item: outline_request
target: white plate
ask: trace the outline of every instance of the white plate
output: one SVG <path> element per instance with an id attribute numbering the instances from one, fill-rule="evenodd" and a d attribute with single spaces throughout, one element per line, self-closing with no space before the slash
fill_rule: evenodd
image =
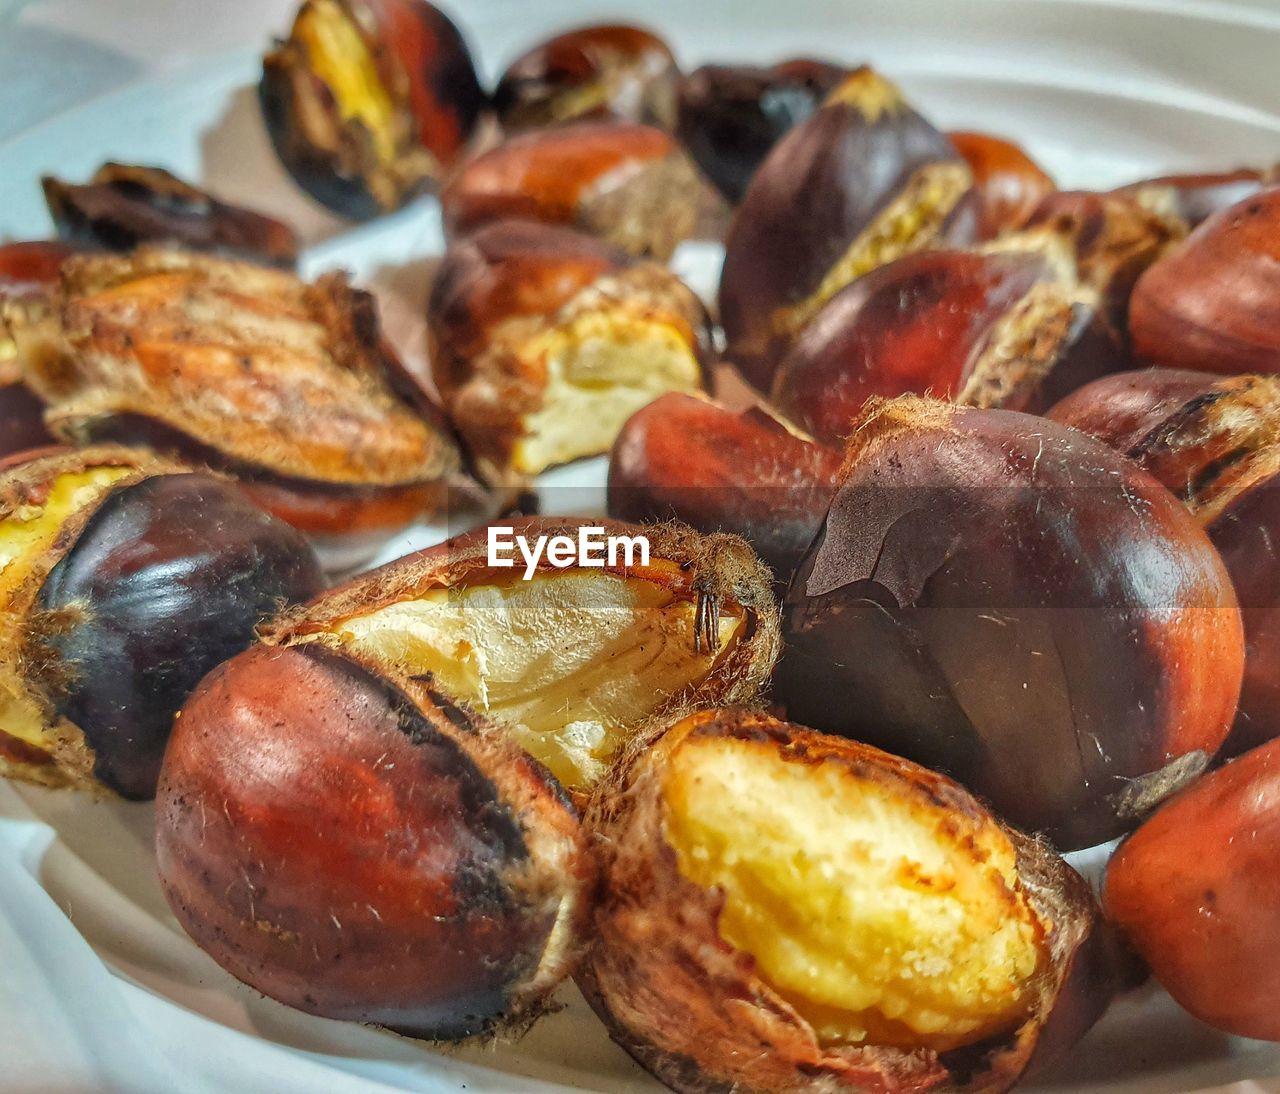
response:
<path id="1" fill-rule="evenodd" d="M 516 1045 L 443 1051 L 367 1028 L 317 1019 L 276 1004 L 235 982 L 185 938 L 166 908 L 153 872 L 150 806 L 102 803 L 0 783 L 0 1087 L 8 1089 L 315 1091 L 384 1089 L 514 1091 L 573 1088 L 627 1092 L 656 1088 L 607 1038 L 571 987 L 561 993 L 566 1006 Z M 1280 161 L 1276 57 L 1280 49 L 1280 10 L 1271 2 L 1128 4 L 1058 0 L 898 0 L 894 5 L 834 0 L 747 4 L 739 0 L 632 0 L 610 4 L 608 13 L 663 27 L 687 65 L 713 59 L 773 59 L 801 51 L 878 63 L 943 127 L 990 128 L 1019 138 L 1068 186 L 1105 186 L 1168 169 Z M 82 178 L 106 158 L 160 164 L 297 224 L 310 246 L 307 269 L 344 264 L 380 293 L 391 332 L 406 353 L 421 354 L 421 310 L 429 261 L 441 244 L 435 204 L 429 199 L 375 224 L 348 230 L 302 197 L 278 168 L 258 120 L 253 91 L 257 43 L 250 48 L 104 98 L 45 123 L 0 147 L 0 236 L 35 237 L 49 229 L 34 179 L 45 170 Z M 1280 1090 L 1280 1048 L 1219 1035 L 1189 1018 L 1156 988 L 1118 1003 L 1045 1090 L 1161 1093 L 1199 1089 Z M 463 19 L 489 73 L 541 34 L 595 18 L 591 5 L 560 0 L 468 0 Z M 544 511 L 586 511 L 601 505 L 604 468 L 599 460 L 545 476 Z M 715 255 L 694 247 L 679 262 L 701 288 L 714 284 Z M 420 528 L 390 551 L 435 541 L 444 529 Z"/>

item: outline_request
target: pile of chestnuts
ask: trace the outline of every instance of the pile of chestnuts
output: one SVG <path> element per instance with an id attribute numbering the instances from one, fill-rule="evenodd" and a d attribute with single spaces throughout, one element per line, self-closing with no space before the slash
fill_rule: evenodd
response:
<path id="1" fill-rule="evenodd" d="M 178 923 L 228 974 L 304 1012 L 447 1042 L 520 1033 L 573 981 L 620 1047 L 673 1091 L 1003 1091 L 1067 1058 L 1115 997 L 1152 975 L 1190 1014 L 1231 1035 L 1280 1040 L 1280 174 L 1266 166 L 1141 180 L 1109 192 L 1066 191 L 1020 146 L 997 134 L 941 131 L 871 66 L 810 57 L 681 71 L 677 51 L 645 27 L 591 25 L 533 44 L 486 89 L 459 26 L 426 0 L 306 0 L 264 58 L 259 103 L 274 152 L 303 193 L 343 217 L 366 221 L 434 193 L 447 246 L 423 291 L 429 362 L 401 357 L 382 329 L 375 299 L 338 272 L 302 279 L 293 229 L 152 166 L 106 163 L 85 183 L 41 180 L 58 239 L 0 245 L 0 773 L 57 791 L 154 800 L 158 877 Z M 607 455 L 607 516 L 525 515 L 486 524 L 551 468 Z M 492 557 L 492 529 L 531 541 L 571 544 L 593 529 L 645 550 L 576 561 L 548 550 L 520 570 Z M 471 530 L 367 572 L 357 572 L 389 537 L 425 517 L 461 514 Z M 704 302 L 667 264 L 683 243 L 721 241 L 726 255 L 715 302 Z M 1119 839 L 1098 896 L 1061 855 Z"/>

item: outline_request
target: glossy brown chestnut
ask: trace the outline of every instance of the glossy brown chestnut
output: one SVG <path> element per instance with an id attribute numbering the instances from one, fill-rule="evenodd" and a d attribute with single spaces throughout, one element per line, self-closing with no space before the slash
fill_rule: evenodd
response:
<path id="1" fill-rule="evenodd" d="M 1184 505 L 1151 476 L 1101 442 L 1054 422 L 1010 411 L 966 409 L 906 396 L 868 404 L 846 451 L 845 473 L 821 533 L 794 577 L 784 608 L 785 653 L 777 674 L 778 692 L 790 715 L 818 728 L 877 744 L 947 772 L 987 800 L 1003 818 L 1027 831 L 1043 831 L 1064 851 L 1096 844 L 1132 828 L 1151 807 L 1202 770 L 1227 736 L 1239 696 L 1245 656 L 1241 613 L 1222 560 Z"/>
<path id="2" fill-rule="evenodd" d="M 50 785 L 103 789 L 136 799 L 152 796 L 175 712 L 205 673 L 252 642 L 256 627 L 283 604 L 311 597 L 323 587 L 317 561 L 301 535 L 253 506 L 230 482 L 120 448 L 91 448 L 76 452 L 59 450 L 9 462 L 0 473 L 0 615 L 7 621 L 0 636 L 0 773 Z"/>
<path id="3" fill-rule="evenodd" d="M 776 583 L 783 588 L 822 524 L 843 458 L 840 450 L 815 443 L 760 407 L 737 412 L 701 397 L 672 392 L 633 415 L 620 433 L 611 455 L 608 482 L 608 512 L 622 520 L 645 522 L 677 519 L 703 532 L 730 532 L 744 537 L 773 571 Z"/>
<path id="4" fill-rule="evenodd" d="M 1121 367 L 1125 360 L 1118 337 L 1097 314 L 1096 295 L 1078 283 L 1068 241 L 1047 230 L 997 243 L 985 251 L 932 251 L 911 255 L 880 267 L 842 289 L 796 338 L 775 374 L 771 399 L 782 413 L 821 442 L 838 445 L 847 437 L 866 400 L 874 395 L 927 394 L 970 406 L 1036 410 L 1085 382 Z"/>
<path id="5" fill-rule="evenodd" d="M 774 146 L 790 129 L 811 117 L 830 94 L 848 74 L 848 68 L 809 58 L 795 58 L 770 67 L 706 65 L 680 80 L 678 136 L 702 171 L 730 203 L 741 202 L 751 178 Z"/>
<path id="6" fill-rule="evenodd" d="M 639 27 L 622 24 L 601 24 L 579 28 L 544 41 L 513 61 L 503 74 L 492 98 L 501 126 L 510 131 L 541 127 L 586 118 L 612 117 L 671 130 L 675 128 L 678 69 L 670 48 L 660 37 Z"/>
<path id="7" fill-rule="evenodd" d="M 591 894 L 592 868 L 579 821 L 552 778 L 491 727 L 438 696 L 428 681 L 386 678 L 355 659 L 316 644 L 285 649 L 254 648 L 220 667 L 193 694 L 178 720 L 162 774 L 156 813 L 157 862 L 164 891 L 178 920 L 195 941 L 231 974 L 271 997 L 316 1015 L 382 1025 L 412 1036 L 455 1040 L 532 1018 L 574 961 Z"/>
<path id="8" fill-rule="evenodd" d="M 993 239 L 1006 232 L 1018 230 L 1026 224 L 1043 199 L 1056 190 L 1056 183 L 1018 144 L 992 134 L 970 131 L 948 132 L 947 137 L 972 170 L 980 207 L 980 238 Z"/>
<path id="9" fill-rule="evenodd" d="M 298 239 L 286 224 L 251 210 L 227 204 L 158 167 L 134 166 L 108 162 L 96 171 L 87 185 L 75 185 L 44 175 L 42 185 L 48 210 L 60 237 L 79 246 L 125 252 L 145 243 L 169 243 L 197 251 L 243 258 L 285 268 L 295 265 Z"/>
<path id="10" fill-rule="evenodd" d="M 703 361 L 711 350 L 710 322 L 700 301 L 671 271 L 654 263 L 636 263 L 594 239 L 568 229 L 532 222 L 502 221 L 480 229 L 449 250 L 439 269 L 428 307 L 428 326 L 434 382 L 481 476 L 492 483 L 521 483 L 548 467 L 607 452 L 630 414 L 669 390 L 694 391 L 703 385 Z"/>
<path id="11" fill-rule="evenodd" d="M 1120 188 L 1119 192 L 1133 196 L 1145 207 L 1159 214 L 1172 217 L 1183 224 L 1187 230 L 1193 229 L 1211 216 L 1254 195 L 1261 190 L 1280 183 L 1280 166 L 1263 169 L 1243 168 L 1228 172 L 1163 176 L 1139 182 Z"/>
<path id="12" fill-rule="evenodd" d="M 679 243 L 693 235 L 698 219 L 702 185 L 692 164 L 670 135 L 654 127 L 621 122 L 583 122 L 517 135 L 466 163 L 450 180 L 441 197 L 446 235 L 453 241 L 491 222 L 507 219 L 523 219 L 571 227 L 596 236 L 632 255 L 667 259 Z"/>
<path id="13" fill-rule="evenodd" d="M 1183 242 L 1144 274 L 1133 293 L 1131 332 L 1135 354 L 1147 362 L 1163 366 L 1231 374 L 1280 372 L 1280 188 L 1262 192 L 1208 218 Z"/>
<path id="14" fill-rule="evenodd" d="M 1175 369 L 1153 369 L 1111 376 L 1084 387 L 1048 411 L 1048 417 L 1093 435 L 1137 462 L 1187 503 L 1221 554 L 1234 583 L 1244 617 L 1247 651 L 1244 684 L 1235 725 L 1222 753 L 1233 755 L 1280 735 L 1280 557 L 1276 546 L 1280 541 L 1280 378 L 1265 376 L 1224 377 Z"/>
<path id="15" fill-rule="evenodd" d="M 281 161 L 299 186 L 319 202 L 345 216 L 363 220 L 397 208 L 419 192 L 439 182 L 462 153 L 487 102 L 465 42 L 455 25 L 427 0 L 303 0 L 287 39 L 279 40 L 264 59 L 259 94 L 266 126 Z"/>
<path id="16" fill-rule="evenodd" d="M 1158 980 L 1181 1005 L 1202 1021 L 1237 1036 L 1280 1041 L 1280 797 L 1280 742 L 1274 741 L 1237 758 L 1178 795 L 1124 842 L 1109 862 L 1104 891 L 1105 911 L 1147 962 Z"/>
<path id="17" fill-rule="evenodd" d="M 813 116 L 783 136 L 754 176 L 730 226 L 719 294 L 720 315 L 732 359 L 756 388 L 767 392 L 781 351 L 842 287 L 876 267 L 908 253 L 947 243 L 965 246 L 975 238 L 976 218 L 971 172 L 945 137 L 911 108 L 893 85 L 864 67 L 848 75 Z"/>
<path id="18" fill-rule="evenodd" d="M 615 1038 L 637 1061 L 675 1091 L 1005 1091 L 1030 1070 L 1044 1070 L 1071 1048 L 1106 1007 L 1113 989 L 1112 947 L 1087 884 L 1045 845 L 1005 826 L 951 780 L 868 746 L 826 736 L 760 714 L 720 709 L 694 714 L 637 756 L 618 793 L 601 795 L 595 820 L 605 877 L 593 938 L 578 981 Z"/>
<path id="19" fill-rule="evenodd" d="M 313 505 L 305 530 L 336 536 L 398 530 L 443 497 L 445 480 L 459 467 L 459 454 L 448 432 L 413 409 L 396 391 L 401 367 L 383 339 L 372 297 L 351 288 L 342 274 L 328 274 L 313 284 L 253 264 L 144 247 L 131 255 L 75 258 L 65 264 L 59 289 L 10 322 L 28 382 L 48 405 L 47 421 L 55 434 L 73 443 L 108 441 L 148 445 L 214 464 L 249 482 L 264 481 L 279 499 L 284 491 L 303 495 L 296 504 L 276 507 L 281 516 L 292 517 L 314 491 L 335 505 L 328 518 Z M 355 528 L 349 524 L 353 505 L 365 514 Z"/>
<path id="20" fill-rule="evenodd" d="M 767 681 L 777 655 L 777 621 L 768 572 L 742 540 L 731 536 L 703 536 L 678 525 L 640 527 L 611 521 L 528 518 L 496 525 L 507 546 L 491 547 L 489 528 L 481 528 L 357 578 L 282 621 L 265 635 L 268 643 L 293 647 L 317 644 L 356 658 L 392 679 L 424 680 L 453 704 L 494 720 L 574 793 L 581 796 L 606 774 L 614 758 L 658 720 L 719 702 L 754 702 Z M 567 561 L 557 536 L 579 542 L 584 527 L 602 536 L 643 536 L 649 547 L 605 552 L 597 542 L 594 564 Z M 538 558 L 531 565 L 513 539 L 523 535 L 531 551 L 544 535 Z"/>

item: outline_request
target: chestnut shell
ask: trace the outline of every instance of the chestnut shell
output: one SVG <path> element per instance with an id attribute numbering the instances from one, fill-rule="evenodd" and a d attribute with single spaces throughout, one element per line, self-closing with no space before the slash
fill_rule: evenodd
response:
<path id="1" fill-rule="evenodd" d="M 948 138 L 972 169 L 980 206 L 980 237 L 986 239 L 993 239 L 1004 233 L 1018 230 L 1026 224 L 1042 200 L 1056 189 L 1054 181 L 1018 144 L 992 134 L 970 131 L 948 132 Z"/>

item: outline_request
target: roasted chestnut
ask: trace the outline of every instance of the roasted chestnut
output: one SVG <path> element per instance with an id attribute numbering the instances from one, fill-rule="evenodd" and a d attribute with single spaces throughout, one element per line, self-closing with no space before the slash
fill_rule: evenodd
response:
<path id="1" fill-rule="evenodd" d="M 733 536 L 703 536 L 677 525 L 642 527 L 606 521 L 530 518 L 482 528 L 353 580 L 267 631 L 266 642 L 291 647 L 317 645 L 348 655 L 392 679 L 426 681 L 449 702 L 494 720 L 573 792 L 585 792 L 607 772 L 614 758 L 660 717 L 679 715 L 707 704 L 754 701 L 769 677 L 777 652 L 777 622 L 768 573 L 744 542 Z"/>
<path id="2" fill-rule="evenodd" d="M 608 512 L 617 519 L 645 522 L 678 519 L 703 532 L 732 532 L 745 538 L 774 572 L 776 583 L 783 587 L 820 527 L 836 483 L 842 460 L 841 451 L 815 443 L 758 406 L 739 412 L 700 397 L 671 392 L 640 410 L 627 421 L 612 450 L 608 481 Z"/>
<path id="3" fill-rule="evenodd" d="M 594 235 L 633 255 L 667 259 L 679 243 L 693 235 L 702 203 L 702 185 L 691 162 L 670 135 L 656 128 L 622 122 L 585 122 L 517 135 L 466 163 L 452 178 L 440 197 L 446 233 L 452 241 L 495 221 L 514 218 L 563 225 Z"/>
<path id="4" fill-rule="evenodd" d="M 175 711 L 208 670 L 249 645 L 259 623 L 285 603 L 310 597 L 323 587 L 317 561 L 296 531 L 253 506 L 230 482 L 118 447 L 78 451 L 52 450 L 24 461 L 17 457 L 0 470 L 0 616 L 7 622 L 0 634 L 0 772 L 52 786 L 105 789 L 133 799 L 152 796 Z"/>
<path id="5" fill-rule="evenodd" d="M 76 186 L 45 175 L 41 181 L 49 212 L 60 237 L 78 245 L 125 252 L 143 243 L 171 243 L 196 251 L 218 253 L 287 268 L 295 264 L 299 242 L 291 228 L 277 220 L 243 208 L 224 203 L 161 168 L 124 165 L 108 162 L 97 170 L 88 184 Z"/>
<path id="6" fill-rule="evenodd" d="M 279 40 L 265 57 L 259 93 L 266 127 L 281 161 L 300 187 L 325 206 L 347 217 L 365 219 L 396 209 L 419 192 L 439 182 L 462 153 L 487 103 L 466 44 L 453 22 L 426 0 L 303 0 L 287 39 Z"/>
<path id="7" fill-rule="evenodd" d="M 971 171 L 948 141 L 904 101 L 897 89 L 867 67 L 848 74 L 817 113 L 782 138 L 753 177 L 729 231 L 719 295 L 720 315 L 731 357 L 754 386 L 767 392 L 781 351 L 842 287 L 878 266 L 909 253 L 942 244 L 968 245 L 977 231 Z"/>
<path id="8" fill-rule="evenodd" d="M 880 267 L 843 288 L 796 338 L 773 379 L 772 400 L 782 413 L 823 443 L 837 444 L 847 436 L 865 401 L 873 395 L 928 394 L 970 406 L 1036 410 L 1090 380 L 1123 366 L 1126 360 L 1118 337 L 1097 313 L 1096 295 L 1077 280 L 1069 241 L 1048 229 L 994 244 L 985 252 L 940 250 L 913 254 Z"/>
<path id="9" fill-rule="evenodd" d="M 1134 197 L 1142 205 L 1156 213 L 1174 218 L 1188 230 L 1193 229 L 1209 217 L 1252 196 L 1261 190 L 1280 183 L 1280 166 L 1263 169 L 1243 168 L 1228 172 L 1163 176 L 1127 185 L 1117 191 Z"/>
<path id="10" fill-rule="evenodd" d="M 947 772 L 987 800 L 1001 817 L 1027 831 L 1043 831 L 1064 851 L 1094 845 L 1132 828 L 1157 802 L 1202 771 L 1227 736 L 1240 692 L 1245 650 L 1240 609 L 1220 556 L 1182 503 L 1138 466 L 1095 439 L 1059 424 L 1012 411 L 959 408 L 911 395 L 890 401 L 871 400 L 853 428 L 843 475 L 823 529 L 793 578 L 783 611 L 785 652 L 776 675 L 779 695 L 791 716 L 816 727 L 884 747 Z"/>
<path id="11" fill-rule="evenodd" d="M 1145 361 L 1162 366 L 1230 374 L 1280 372 L 1280 188 L 1261 192 L 1208 218 L 1182 243 L 1149 269 L 1138 282 L 1133 294 L 1130 328 L 1135 354 Z"/>
<path id="12" fill-rule="evenodd" d="M 519 57 L 505 70 L 494 93 L 493 103 L 504 130 L 513 131 L 596 117 L 612 117 L 671 130 L 675 128 L 678 69 L 669 47 L 660 37 L 639 27 L 621 24 L 601 24 L 579 28 L 544 41 Z"/>
<path id="13" fill-rule="evenodd" d="M 382 1025 L 411 1036 L 456 1039 L 531 1019 L 572 965 L 591 896 L 592 867 L 578 819 L 551 777 L 486 723 L 437 696 L 429 680 L 393 679 L 372 671 L 359 660 L 314 644 L 283 649 L 255 647 L 212 673 L 182 710 L 164 763 L 156 810 L 157 863 L 164 892 L 183 929 L 228 972 L 266 995 L 316 1015 Z"/>
<path id="14" fill-rule="evenodd" d="M 1016 143 L 988 133 L 959 130 L 946 135 L 972 170 L 980 207 L 979 230 L 982 239 L 993 239 L 1006 232 L 1018 230 L 1026 224 L 1043 199 L 1056 190 L 1054 180 Z"/>
<path id="15" fill-rule="evenodd" d="M 698 298 L 668 269 L 653 263 L 637 264 L 598 241 L 568 229 L 531 222 L 504 221 L 481 228 L 449 251 L 440 267 L 428 307 L 428 327 L 435 384 L 482 477 L 494 483 L 519 483 L 551 466 L 607 452 L 629 415 L 666 391 L 696 391 L 703 383 L 703 361 L 711 346 L 710 323 Z"/>
<path id="16" fill-rule="evenodd" d="M 615 1038 L 638 1062 L 677 1092 L 1007 1090 L 1030 1069 L 1041 1070 L 1069 1050 L 1107 1006 L 1113 987 L 1112 947 L 1087 884 L 1045 845 L 1003 825 L 950 779 L 862 744 L 823 735 L 756 713 L 722 710 L 698 713 L 675 725 L 631 766 L 620 792 L 601 795 L 595 821 L 606 880 L 579 982 Z"/>
<path id="17" fill-rule="evenodd" d="M 730 204 L 740 202 L 753 175 L 780 138 L 798 124 L 808 119 L 848 74 L 848 68 L 809 58 L 795 58 L 770 67 L 707 65 L 680 80 L 678 136 L 703 172 Z"/>
<path id="18" fill-rule="evenodd" d="M 401 370 L 380 332 L 375 304 L 369 295 L 351 288 L 342 274 L 328 274 L 313 284 L 256 265 L 168 250 L 143 248 L 129 256 L 79 257 L 64 263 L 62 283 L 48 299 L 10 321 L 28 382 L 49 407 L 46 418 L 53 433 L 73 443 L 114 442 L 150 446 L 184 455 L 235 474 L 266 505 L 310 534 L 348 544 L 397 530 L 443 499 L 445 481 L 459 466 L 458 450 L 444 427 L 419 415 L 393 389 Z"/>
<path id="19" fill-rule="evenodd" d="M 1243 613 L 1247 650 L 1244 683 L 1235 725 L 1222 753 L 1236 754 L 1280 735 L 1280 513 L 1280 378 L 1265 376 L 1227 377 L 1172 369 L 1153 369 L 1110 376 L 1083 388 L 1047 412 L 1050 418 L 1095 436 L 1134 460 L 1187 503 L 1218 549 L 1233 580 Z"/>
<path id="20" fill-rule="evenodd" d="M 1105 912 L 1145 959 L 1158 980 L 1183 1007 L 1205 1023 L 1238 1036 L 1280 1041 L 1280 1017 L 1276 986 L 1280 979 L 1280 749 L 1278 740 L 1238 757 L 1177 796 L 1125 841 L 1109 861 L 1104 892 Z"/>

